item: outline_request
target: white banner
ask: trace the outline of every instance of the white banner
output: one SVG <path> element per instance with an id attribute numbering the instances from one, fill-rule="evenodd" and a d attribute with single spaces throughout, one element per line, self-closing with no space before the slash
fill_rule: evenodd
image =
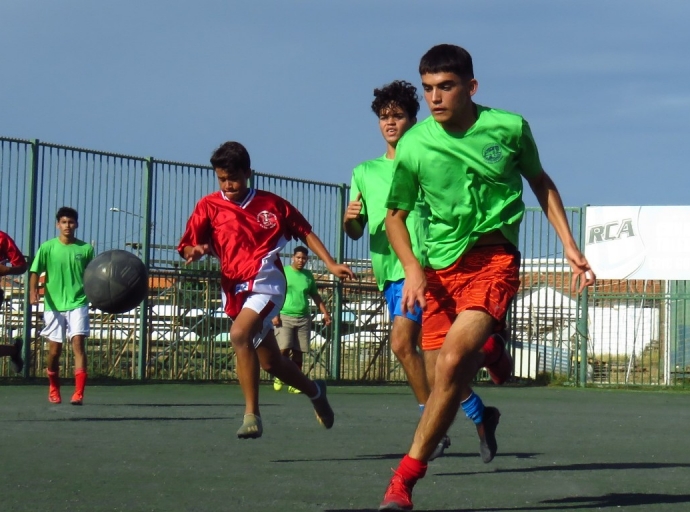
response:
<path id="1" fill-rule="evenodd" d="M 599 279 L 641 279 L 690 280 L 690 206 L 596 206 L 586 208 L 586 223 L 585 256 Z"/>

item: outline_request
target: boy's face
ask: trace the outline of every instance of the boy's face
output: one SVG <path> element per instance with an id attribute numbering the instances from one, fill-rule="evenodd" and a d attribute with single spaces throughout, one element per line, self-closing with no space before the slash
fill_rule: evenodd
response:
<path id="1" fill-rule="evenodd" d="M 61 236 L 65 238 L 70 239 L 74 237 L 74 233 L 78 226 L 78 222 L 72 218 L 63 216 L 57 221 L 56 226 Z"/>
<path id="2" fill-rule="evenodd" d="M 453 124 L 464 119 L 473 109 L 472 97 L 476 91 L 479 83 L 474 79 L 463 79 L 454 73 L 448 72 L 430 73 L 422 75 L 422 81 L 424 96 L 432 115 L 436 121 L 448 128 L 453 128 Z"/>
<path id="3" fill-rule="evenodd" d="M 241 202 L 246 196 L 248 189 L 247 183 L 250 176 L 250 171 L 232 171 L 230 172 L 221 168 L 216 168 L 215 170 L 221 191 L 227 199 L 237 202 Z"/>
<path id="4" fill-rule="evenodd" d="M 295 253 L 292 258 L 292 263 L 294 267 L 298 270 L 299 270 L 303 269 L 308 261 L 308 256 L 302 252 L 301 251 Z"/>
<path id="5" fill-rule="evenodd" d="M 397 105 L 392 104 L 380 111 L 379 116 L 379 126 L 382 134 L 387 143 L 394 147 L 407 130 L 416 123 L 416 119 L 411 119 L 403 109 Z"/>

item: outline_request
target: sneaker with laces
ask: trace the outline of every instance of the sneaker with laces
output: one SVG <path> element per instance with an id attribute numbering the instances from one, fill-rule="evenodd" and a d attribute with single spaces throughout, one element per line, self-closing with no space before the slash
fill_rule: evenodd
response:
<path id="1" fill-rule="evenodd" d="M 327 399 L 327 387 L 325 381 L 321 380 L 315 380 L 314 382 L 320 391 L 318 398 L 313 398 L 311 399 L 317 419 L 321 425 L 323 425 L 326 429 L 330 429 L 333 425 L 334 421 L 334 413 Z"/>
<path id="2" fill-rule="evenodd" d="M 497 450 L 497 441 L 495 435 L 496 429 L 499 422 L 500 414 L 499 410 L 494 407 L 485 407 L 483 415 L 483 422 L 477 425 L 477 430 L 480 440 L 480 455 L 484 463 L 488 463 L 492 461 L 496 454 Z"/>
<path id="3" fill-rule="evenodd" d="M 301 392 L 300 390 L 292 386 L 289 386 L 288 389 L 288 393 L 295 394 L 300 394 Z"/>
<path id="4" fill-rule="evenodd" d="M 390 481 L 378 510 L 381 511 L 405 511 L 414 509 L 411 499 L 412 490 L 417 480 L 406 480 L 398 473 L 394 471 L 394 474 Z"/>
<path id="5" fill-rule="evenodd" d="M 451 444 L 450 438 L 448 436 L 444 436 L 438 444 L 434 450 L 429 458 L 429 461 L 432 461 L 437 458 L 443 455 L 446 448 L 448 448 Z"/>
<path id="6" fill-rule="evenodd" d="M 273 387 L 274 390 L 277 391 L 281 391 L 283 386 L 283 385 L 282 381 L 277 378 L 274 378 Z"/>
<path id="7" fill-rule="evenodd" d="M 75 392 L 72 397 L 70 402 L 72 405 L 76 405 L 80 406 L 83 405 L 83 395 L 80 393 Z"/>
<path id="8" fill-rule="evenodd" d="M 243 423 L 237 432 L 238 439 L 255 439 L 261 437 L 263 430 L 260 416 L 252 414 L 244 414 Z"/>
<path id="9" fill-rule="evenodd" d="M 10 357 L 10 363 L 12 370 L 16 373 L 21 373 L 24 365 L 24 362 L 22 358 L 22 354 L 23 340 L 20 338 L 16 338 L 13 343 L 15 350 L 15 354 Z"/>
<path id="10" fill-rule="evenodd" d="M 50 386 L 49 389 L 49 402 L 55 404 L 59 404 L 61 403 L 61 399 L 60 388 L 55 386 Z"/>

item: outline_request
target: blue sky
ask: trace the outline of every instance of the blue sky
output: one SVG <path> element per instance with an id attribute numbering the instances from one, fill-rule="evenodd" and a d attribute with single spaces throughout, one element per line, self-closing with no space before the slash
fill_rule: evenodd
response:
<path id="1" fill-rule="evenodd" d="M 370 107 L 373 88 L 399 78 L 419 85 L 418 60 L 429 47 L 442 42 L 462 45 L 472 53 L 479 85 L 476 102 L 524 114 L 531 124 L 545 167 L 559 186 L 566 205 L 687 204 L 690 176 L 682 151 L 690 137 L 690 29 L 690 2 L 683 0 L 643 0 L 404 1 L 184 1 L 106 0 L 97 2 L 9 0 L 0 4 L 0 134 L 120 153 L 205 164 L 212 150 L 224 140 L 238 140 L 248 147 L 256 171 L 328 182 L 349 182 L 351 170 L 357 163 L 381 155 L 385 149 Z M 527 190 L 526 203 L 537 204 Z M 419 117 L 429 115 L 424 104 Z"/>

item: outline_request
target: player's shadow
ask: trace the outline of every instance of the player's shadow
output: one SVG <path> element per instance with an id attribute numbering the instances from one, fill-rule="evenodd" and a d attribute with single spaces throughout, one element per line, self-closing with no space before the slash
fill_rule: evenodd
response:
<path id="1" fill-rule="evenodd" d="M 113 407 L 151 407 L 155 408 L 162 407 L 167 407 L 171 408 L 180 407 L 221 407 L 234 408 L 245 407 L 245 403 L 211 403 L 207 404 L 201 403 L 176 403 L 172 404 L 160 403 L 99 403 L 94 405 Z M 278 404 L 261 404 L 261 408 L 275 406 Z"/>
<path id="2" fill-rule="evenodd" d="M 272 463 L 318 462 L 329 462 L 352 461 L 381 460 L 398 460 L 402 458 L 405 453 L 399 452 L 398 453 L 376 454 L 372 454 L 358 455 L 353 457 L 341 458 L 332 458 L 334 457 L 325 458 L 286 459 L 273 460 Z M 512 457 L 520 459 L 531 459 L 542 454 L 541 453 L 519 452 L 507 452 L 497 454 L 496 457 Z M 476 452 L 466 453 L 451 453 L 445 452 L 442 458 L 478 458 L 479 456 Z"/>
<path id="3" fill-rule="evenodd" d="M 588 510 L 610 508 L 618 508 L 627 509 L 637 507 L 642 511 L 647 507 L 655 505 L 664 505 L 690 503 L 690 494 L 684 494 L 679 495 L 652 493 L 610 493 L 600 496 L 583 496 L 544 500 L 536 504 L 525 507 L 514 507 L 454 508 L 414 509 L 418 512 L 529 512 L 575 510 Z M 323 512 L 375 512 L 377 508 L 360 508 L 358 509 L 327 509 Z M 678 507 L 679 510 L 686 507 Z"/>
<path id="4" fill-rule="evenodd" d="M 557 471 L 586 471 L 609 470 L 651 469 L 678 468 L 690 468 L 690 463 L 654 463 L 638 462 L 636 463 L 591 463 L 558 465 L 538 466 L 523 468 L 498 468 L 487 471 L 479 472 L 475 471 L 461 472 L 435 473 L 435 476 L 464 476 L 480 474 L 526 473 Z"/>

